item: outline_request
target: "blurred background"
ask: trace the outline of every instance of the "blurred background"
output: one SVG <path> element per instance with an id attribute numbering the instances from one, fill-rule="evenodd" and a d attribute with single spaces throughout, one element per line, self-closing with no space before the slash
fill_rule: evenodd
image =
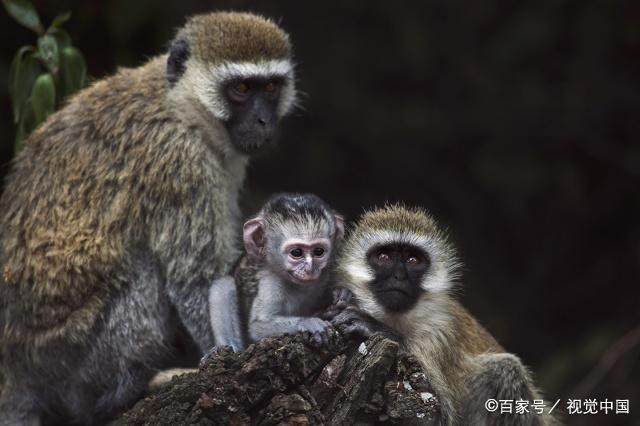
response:
<path id="1" fill-rule="evenodd" d="M 291 34 L 297 60 L 301 106 L 285 123 L 279 147 L 252 162 L 243 202 L 246 213 L 253 212 L 270 193 L 283 190 L 315 192 L 353 220 L 367 207 L 400 200 L 428 208 L 447 228 L 466 266 L 460 298 L 507 349 L 518 354 L 535 372 L 549 402 L 571 398 L 630 399 L 630 416 L 573 416 L 566 419 L 571 424 L 630 424 L 640 421 L 640 140 L 640 2 L 582 0 L 464 1 L 346 2 L 173 1 L 33 1 L 45 24 L 61 11 L 73 12 L 66 28 L 87 61 L 90 81 L 104 77 L 122 66 L 136 66 L 162 51 L 187 15 L 219 8 L 258 11 L 277 20 Z M 0 11 L 0 178 L 7 173 L 15 133 L 7 87 L 9 63 L 19 46 L 34 43 L 34 35 Z"/>

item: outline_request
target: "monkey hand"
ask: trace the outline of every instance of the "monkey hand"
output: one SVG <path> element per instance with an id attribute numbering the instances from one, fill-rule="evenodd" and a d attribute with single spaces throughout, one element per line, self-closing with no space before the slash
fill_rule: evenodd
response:
<path id="1" fill-rule="evenodd" d="M 231 346 L 227 345 L 218 345 L 211 348 L 201 359 L 199 365 L 200 368 L 207 364 L 214 358 L 225 353 L 231 352 L 234 353 L 239 351 L 239 348 L 232 345 Z"/>
<path id="2" fill-rule="evenodd" d="M 354 307 L 346 307 L 331 320 L 332 325 L 346 335 L 356 335 L 367 338 L 376 331 L 378 331 L 373 319 L 363 313 Z"/>
<path id="3" fill-rule="evenodd" d="M 353 298 L 353 293 L 349 290 L 345 288 L 335 288 L 332 292 L 333 300 L 331 305 L 324 311 L 320 315 L 321 318 L 328 321 L 332 320 L 339 314 L 348 306 L 350 305 Z"/>
<path id="4" fill-rule="evenodd" d="M 308 337 L 314 341 L 318 346 L 327 344 L 331 338 L 335 335 L 335 331 L 329 322 L 317 317 L 308 317 L 300 318 L 297 325 L 298 331 L 308 334 Z"/>

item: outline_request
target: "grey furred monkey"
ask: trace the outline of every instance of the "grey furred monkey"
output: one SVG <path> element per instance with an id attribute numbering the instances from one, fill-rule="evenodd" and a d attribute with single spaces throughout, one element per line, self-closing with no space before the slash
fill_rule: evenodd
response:
<path id="1" fill-rule="evenodd" d="M 211 286 L 209 302 L 211 320 L 216 346 L 230 346 L 237 351 L 243 349 L 249 344 L 270 336 L 307 331 L 313 334 L 320 344 L 330 331 L 330 323 L 316 316 L 331 304 L 332 289 L 330 285 L 331 268 L 336 249 L 344 234 L 344 219 L 317 196 L 310 194 L 280 194 L 271 198 L 256 216 L 244 224 L 243 237 L 246 253 L 239 262 L 232 276 L 220 278 Z"/>
<path id="2" fill-rule="evenodd" d="M 330 323 L 317 315 L 324 314 L 333 301 L 333 289 L 330 281 L 335 254 L 344 234 L 344 220 L 321 199 L 313 194 L 295 194 L 283 193 L 271 197 L 255 217 L 248 220 L 243 226 L 243 239 L 246 253 L 240 258 L 231 275 L 216 279 L 211 286 L 209 296 L 210 317 L 216 345 L 203 359 L 214 357 L 221 346 L 229 346 L 236 351 L 244 350 L 248 345 L 266 337 L 289 333 L 310 332 L 318 344 L 326 342 L 332 332 Z M 176 376 L 197 371 L 196 369 L 170 369 L 158 373 L 149 383 L 150 390 L 158 388 Z M 343 295 L 338 291 L 336 297 Z"/>
<path id="3" fill-rule="evenodd" d="M 239 253 L 235 237 L 239 223 L 238 193 L 243 183 L 249 154 L 273 142 L 280 119 L 293 107 L 295 92 L 291 47 L 288 35 L 271 21 L 246 13 L 211 13 L 190 18 L 173 40 L 169 52 L 135 69 L 124 69 L 80 92 L 30 136 L 12 165 L 0 203 L 0 368 L 6 380 L 0 399 L 0 425 L 54 422 L 101 423 L 129 405 L 144 391 L 154 371 L 164 367 L 177 326 L 180 322 L 203 352 L 213 347 L 214 337 L 209 323 L 208 294 L 211 281 L 228 273 Z"/>
<path id="4" fill-rule="evenodd" d="M 440 400 L 443 424 L 471 425 L 500 424 L 526 425 L 553 424 L 556 420 L 548 415 L 539 415 L 531 411 L 524 414 L 505 414 L 488 412 L 484 405 L 489 398 L 532 401 L 541 397 L 528 372 L 517 356 L 506 352 L 454 297 L 451 291 L 459 266 L 453 249 L 433 219 L 421 209 L 411 209 L 396 205 L 364 213 L 346 240 L 338 260 L 336 284 L 349 289 L 353 294 L 353 306 L 342 311 L 332 321 L 338 328 L 349 333 L 369 334 L 375 331 L 383 331 L 400 341 L 403 348 L 415 356 L 422 366 Z"/>

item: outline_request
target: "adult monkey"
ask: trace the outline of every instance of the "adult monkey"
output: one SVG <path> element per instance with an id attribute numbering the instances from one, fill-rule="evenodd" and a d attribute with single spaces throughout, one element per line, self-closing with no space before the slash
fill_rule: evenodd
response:
<path id="1" fill-rule="evenodd" d="M 137 69 L 124 69 L 84 90 L 34 132 L 16 158 L 0 202 L 0 340 L 1 366 L 6 382 L 0 401 L 0 424 L 38 424 L 43 420 L 74 421 L 86 424 L 103 421 L 130 404 L 142 392 L 155 369 L 161 368 L 179 319 L 203 352 L 214 344 L 208 313 L 207 293 L 213 279 L 227 273 L 239 253 L 235 240 L 239 212 L 237 200 L 249 154 L 272 141 L 278 122 L 293 106 L 295 93 L 289 36 L 272 22 L 252 14 L 214 13 L 190 18 L 173 41 L 168 55 L 157 57 Z"/>
<path id="2" fill-rule="evenodd" d="M 441 403 L 442 423 L 448 425 L 539 425 L 556 424 L 556 419 L 545 410 L 544 415 L 539 415 L 532 409 L 522 413 L 505 413 L 489 411 L 485 406 L 487 400 L 525 400 L 529 403 L 542 398 L 534 383 L 531 374 L 516 355 L 506 352 L 487 330 L 462 306 L 453 293 L 459 263 L 452 247 L 434 219 L 421 209 L 391 205 L 364 213 L 345 241 L 344 249 L 338 260 L 338 283 L 353 293 L 354 306 L 348 307 L 332 321 L 345 331 L 367 335 L 378 330 L 398 341 L 405 350 L 414 355 L 425 371 Z"/>

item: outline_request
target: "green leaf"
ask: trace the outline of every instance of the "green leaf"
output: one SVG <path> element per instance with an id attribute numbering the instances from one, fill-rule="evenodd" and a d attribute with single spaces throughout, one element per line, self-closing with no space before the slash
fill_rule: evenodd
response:
<path id="1" fill-rule="evenodd" d="M 8 14 L 21 24 L 26 27 L 40 34 L 43 33 L 43 28 L 38 15 L 31 1 L 27 0 L 3 0 L 3 4 Z"/>
<path id="2" fill-rule="evenodd" d="M 30 96 L 33 85 L 36 79 L 43 69 L 40 64 L 36 59 L 34 54 L 35 48 L 31 46 L 24 46 L 18 50 L 12 61 L 9 78 L 9 91 L 12 101 L 14 120 L 15 124 L 20 120 L 20 114 L 24 104 Z"/>
<path id="3" fill-rule="evenodd" d="M 60 62 L 60 66 L 63 97 L 66 97 L 74 93 L 84 87 L 86 83 L 86 64 L 82 55 L 79 50 L 73 47 L 66 47 L 61 51 Z"/>
<path id="4" fill-rule="evenodd" d="M 44 62 L 51 73 L 57 73 L 59 56 L 58 53 L 58 45 L 55 37 L 48 34 L 46 34 L 38 38 L 38 55 L 40 59 Z"/>
<path id="5" fill-rule="evenodd" d="M 55 88 L 53 76 L 48 73 L 46 73 L 39 76 L 34 84 L 31 99 L 31 103 L 35 114 L 36 124 L 37 125 L 41 124 L 45 120 L 47 116 L 54 112 L 55 108 Z"/>
<path id="6" fill-rule="evenodd" d="M 8 79 L 8 91 L 12 101 L 15 97 L 16 83 L 16 79 L 19 72 L 19 68 L 25 54 L 29 52 L 33 52 L 35 49 L 31 46 L 22 46 L 16 53 L 13 58 L 10 67 Z M 17 124 L 18 119 L 19 107 L 18 111 L 14 110 L 14 120 Z"/>
<path id="7" fill-rule="evenodd" d="M 18 124 L 17 129 L 16 136 L 14 144 L 14 153 L 16 153 L 23 147 L 23 142 L 36 127 L 36 123 L 35 114 L 30 99 L 25 102 L 22 108 L 20 115 L 20 120 Z"/>
<path id="8" fill-rule="evenodd" d="M 48 31 L 48 34 L 52 35 L 56 40 L 59 50 L 63 49 L 63 48 L 71 46 L 71 39 L 68 33 L 64 30 L 60 28 L 53 28 Z"/>
<path id="9" fill-rule="evenodd" d="M 55 17 L 50 26 L 49 29 L 50 30 L 54 28 L 59 27 L 69 20 L 71 16 L 71 12 L 70 11 L 58 15 Z"/>

